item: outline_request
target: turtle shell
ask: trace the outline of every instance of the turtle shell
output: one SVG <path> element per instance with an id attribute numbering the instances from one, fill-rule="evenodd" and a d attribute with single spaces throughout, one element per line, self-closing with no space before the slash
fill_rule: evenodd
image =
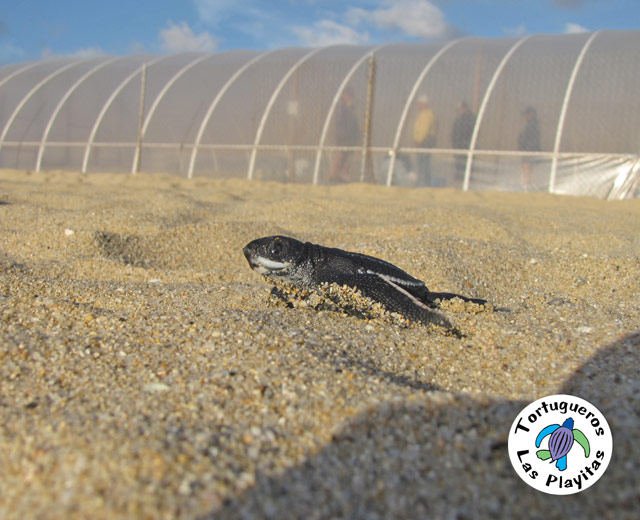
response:
<path id="1" fill-rule="evenodd" d="M 549 441 L 549 449 L 552 461 L 558 460 L 569 452 L 574 442 L 574 436 L 572 430 L 563 426 L 558 428 L 553 432 Z"/>

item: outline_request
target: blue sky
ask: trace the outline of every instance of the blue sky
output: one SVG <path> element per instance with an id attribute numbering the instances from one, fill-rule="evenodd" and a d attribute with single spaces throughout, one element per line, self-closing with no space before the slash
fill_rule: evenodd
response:
<path id="1" fill-rule="evenodd" d="M 465 35 L 489 37 L 517 36 L 535 33 L 562 33 L 603 29 L 640 29 L 640 1 L 636 0 L 285 0 L 260 1 L 254 0 L 114 0 L 106 1 L 76 0 L 6 0 L 0 8 L 0 64 L 65 56 L 86 57 L 105 54 L 121 55 L 142 53 L 163 54 L 190 51 L 212 52 L 233 49 L 268 49 L 286 46 L 321 46 L 339 43 L 376 44 L 400 41 L 434 41 Z"/>

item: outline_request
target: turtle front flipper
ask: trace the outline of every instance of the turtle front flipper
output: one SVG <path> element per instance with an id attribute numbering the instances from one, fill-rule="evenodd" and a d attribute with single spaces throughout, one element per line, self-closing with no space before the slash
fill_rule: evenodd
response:
<path id="1" fill-rule="evenodd" d="M 381 274 L 356 275 L 356 286 L 364 295 L 381 303 L 388 311 L 397 313 L 411 320 L 427 324 L 433 324 L 454 331 L 452 324 L 441 314 L 431 309 L 391 278 Z"/>
<path id="2" fill-rule="evenodd" d="M 556 463 L 556 467 L 561 471 L 562 471 L 566 470 L 567 466 L 567 456 L 565 455 L 558 459 Z"/>
<path id="3" fill-rule="evenodd" d="M 573 432 L 574 440 L 583 447 L 585 455 L 588 459 L 590 452 L 590 445 L 588 440 L 584 434 L 578 429 L 573 429 L 572 432 Z"/>
<path id="4" fill-rule="evenodd" d="M 443 315 L 431 309 L 398 283 L 394 282 L 395 278 L 378 273 L 362 271 L 351 263 L 351 259 L 338 257 L 332 260 L 329 270 L 325 267 L 316 270 L 316 283 L 334 283 L 338 285 L 344 285 L 358 290 L 365 296 L 382 304 L 387 311 L 397 313 L 412 321 L 440 326 L 455 333 L 460 334 Z"/>
<path id="5" fill-rule="evenodd" d="M 428 292 L 424 300 L 427 305 L 434 307 L 436 306 L 435 301 L 439 299 L 442 300 L 447 300 L 451 299 L 458 298 L 464 301 L 480 305 L 484 305 L 488 302 L 483 299 L 466 297 L 458 294 L 453 293 L 439 292 Z"/>
<path id="6" fill-rule="evenodd" d="M 561 426 L 557 424 L 553 424 L 546 427 L 542 430 L 541 430 L 536 439 L 536 440 L 535 444 L 537 448 L 541 446 L 540 445 L 542 441 L 546 436 L 551 434 L 557 429 Z"/>

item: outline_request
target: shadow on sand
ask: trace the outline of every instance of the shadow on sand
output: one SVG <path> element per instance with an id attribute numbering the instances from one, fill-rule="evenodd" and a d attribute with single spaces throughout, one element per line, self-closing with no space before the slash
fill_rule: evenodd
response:
<path id="1" fill-rule="evenodd" d="M 528 403 L 513 401 L 480 402 L 463 395 L 430 392 L 420 403 L 387 402 L 368 410 L 344 425 L 328 445 L 303 463 L 276 476 L 257 474 L 255 486 L 211 513 L 205 518 L 439 518 L 558 518 L 637 518 L 640 493 L 638 478 L 640 471 L 640 333 L 636 333 L 604 348 L 580 367 L 558 392 L 580 396 L 597 406 L 607 419 L 614 435 L 614 452 L 609 468 L 599 481 L 585 492 L 569 496 L 547 495 L 526 486 L 515 473 L 509 460 L 507 446 L 508 431 L 517 413 Z"/>

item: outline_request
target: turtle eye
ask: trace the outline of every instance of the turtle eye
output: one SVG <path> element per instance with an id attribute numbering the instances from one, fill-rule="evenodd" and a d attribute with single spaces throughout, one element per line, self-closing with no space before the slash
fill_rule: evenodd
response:
<path id="1" fill-rule="evenodd" d="M 275 257 L 279 257 L 282 253 L 284 248 L 284 244 L 281 240 L 277 239 L 274 239 L 270 245 L 269 250 L 271 255 Z"/>

